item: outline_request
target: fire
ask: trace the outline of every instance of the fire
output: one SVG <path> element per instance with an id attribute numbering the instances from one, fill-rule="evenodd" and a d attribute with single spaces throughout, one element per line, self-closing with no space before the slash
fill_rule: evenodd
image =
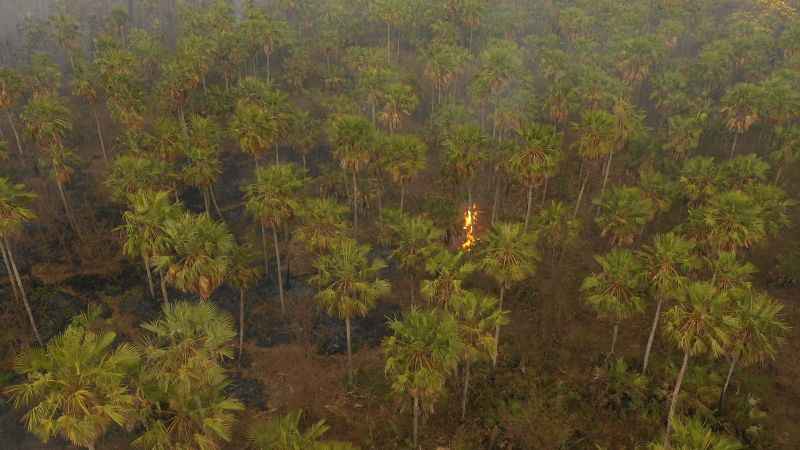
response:
<path id="1" fill-rule="evenodd" d="M 477 206 L 474 204 L 466 208 L 464 215 L 464 228 L 466 235 L 465 240 L 461 247 L 462 250 L 469 251 L 474 247 L 477 242 L 477 239 L 475 233 L 475 227 L 477 223 L 478 215 L 478 211 Z"/>

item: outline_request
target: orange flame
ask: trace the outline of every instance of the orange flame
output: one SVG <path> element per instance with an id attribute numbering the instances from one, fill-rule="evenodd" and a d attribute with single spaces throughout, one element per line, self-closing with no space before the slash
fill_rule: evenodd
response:
<path id="1" fill-rule="evenodd" d="M 462 250 L 469 251 L 474 247 L 477 242 L 477 239 L 475 233 L 475 225 L 477 224 L 478 214 L 477 206 L 473 204 L 466 209 L 464 215 L 464 225 L 463 229 L 465 230 L 466 234 L 465 240 L 461 247 Z"/>

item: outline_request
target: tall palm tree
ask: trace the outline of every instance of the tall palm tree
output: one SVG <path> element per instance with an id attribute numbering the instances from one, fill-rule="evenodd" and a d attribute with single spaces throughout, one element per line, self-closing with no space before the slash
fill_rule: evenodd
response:
<path id="1" fill-rule="evenodd" d="M 501 310 L 497 299 L 483 294 L 471 291 L 462 291 L 459 295 L 455 296 L 449 305 L 458 323 L 458 328 L 460 339 L 463 345 L 462 350 L 461 360 L 464 365 L 464 384 L 462 402 L 462 421 L 466 418 L 470 379 L 470 371 L 472 364 L 486 357 L 494 359 L 497 348 L 493 331 L 498 327 L 508 323 L 507 312 Z"/>
<path id="2" fill-rule="evenodd" d="M 306 182 L 304 170 L 292 164 L 278 164 L 256 170 L 254 182 L 244 187 L 246 209 L 260 224 L 262 236 L 262 248 L 265 260 L 265 268 L 267 264 L 266 247 L 266 227 L 271 228 L 275 250 L 279 294 L 282 314 L 285 314 L 285 304 L 282 269 L 278 236 L 278 229 L 286 224 L 297 212 L 301 205 L 299 195 Z"/>
<path id="3" fill-rule="evenodd" d="M 213 186 L 222 171 L 221 162 L 218 155 L 221 136 L 221 131 L 212 119 L 199 116 L 192 116 L 190 120 L 187 145 L 184 149 L 186 160 L 181 172 L 183 180 L 189 185 L 197 187 L 200 191 L 203 199 L 206 213 L 210 215 L 211 203 L 215 208 L 221 219 L 223 217 L 215 196 Z"/>
<path id="4" fill-rule="evenodd" d="M 759 111 L 762 111 L 761 105 L 764 95 L 762 88 L 758 85 L 747 83 L 741 83 L 736 85 L 726 92 L 721 101 L 722 106 L 721 111 L 724 117 L 728 130 L 734 134 L 734 139 L 729 153 L 732 158 L 735 151 L 739 136 L 749 130 L 760 118 Z"/>
<path id="5" fill-rule="evenodd" d="M 142 434 L 133 442 L 133 446 L 148 449 L 158 448 L 209 449 L 220 448 L 222 443 L 230 441 L 236 412 L 245 409 L 240 402 L 226 393 L 228 382 L 222 362 L 233 357 L 232 341 L 236 335 L 232 317 L 220 312 L 211 302 L 192 303 L 164 304 L 162 317 L 142 326 L 147 333 L 141 350 L 143 363 L 138 382 L 142 397 L 141 415 L 144 427 Z"/>
<path id="6" fill-rule="evenodd" d="M 24 185 L 11 183 L 8 179 L 0 177 L 0 247 L 14 293 L 19 292 L 35 337 L 39 345 L 43 345 L 27 296 L 10 243 L 10 238 L 21 231 L 25 223 L 35 218 L 35 214 L 27 207 L 27 203 L 36 196 L 26 191 Z"/>
<path id="7" fill-rule="evenodd" d="M 730 342 L 732 329 L 736 319 L 730 315 L 730 296 L 707 282 L 693 282 L 677 294 L 677 303 L 666 313 L 665 334 L 684 355 L 682 364 L 672 393 L 667 421 L 667 430 L 665 436 L 665 446 L 669 448 L 673 420 L 679 395 L 690 357 L 706 355 L 716 358 L 723 355 Z"/>
<path id="8" fill-rule="evenodd" d="M 580 209 L 584 192 L 590 176 L 592 163 L 609 155 L 614 149 L 617 142 L 616 125 L 616 120 L 613 115 L 603 110 L 592 109 L 584 112 L 581 121 L 573 126 L 578 135 L 574 145 L 582 160 L 581 168 L 583 177 L 574 213 L 575 217 Z"/>
<path id="9" fill-rule="evenodd" d="M 411 280 L 410 294 L 412 305 L 415 301 L 415 295 L 418 288 L 417 284 L 418 277 L 428 257 L 437 250 L 437 244 L 442 241 L 443 232 L 435 227 L 432 220 L 418 216 L 410 217 L 401 213 L 396 215 L 386 214 L 387 227 L 390 231 L 389 243 L 392 248 L 391 258 L 396 260 L 402 270 L 409 273 Z"/>
<path id="10" fill-rule="evenodd" d="M 462 183 L 466 185 L 467 202 L 469 206 L 473 204 L 473 190 L 474 178 L 482 162 L 486 157 L 486 151 L 487 139 L 479 127 L 471 124 L 455 126 L 448 134 L 444 142 L 446 171 L 453 177 L 458 184 Z"/>
<path id="11" fill-rule="evenodd" d="M 695 254 L 696 247 L 695 243 L 674 232 L 669 233 L 656 235 L 653 239 L 652 245 L 646 245 L 639 254 L 645 275 L 645 279 L 656 301 L 656 309 L 644 356 L 642 372 L 646 373 L 656 332 L 660 318 L 664 300 L 672 297 L 687 286 L 689 273 L 699 267 L 699 261 Z"/>
<path id="12" fill-rule="evenodd" d="M 456 320 L 450 314 L 442 314 L 436 311 L 424 311 L 413 308 L 401 319 L 390 320 L 389 325 L 392 335 L 386 338 L 382 345 L 386 360 L 385 371 L 392 384 L 392 391 L 398 395 L 409 395 L 413 402 L 413 446 L 417 447 L 420 411 L 432 409 L 437 398 L 444 392 L 446 379 L 456 368 L 462 349 Z"/>
<path id="13" fill-rule="evenodd" d="M 406 188 L 410 182 L 416 178 L 426 167 L 427 163 L 427 154 L 428 150 L 426 145 L 422 140 L 415 136 L 411 135 L 392 135 L 387 137 L 383 144 L 385 147 L 381 159 L 381 165 L 389 175 L 392 181 L 400 187 L 400 201 L 399 208 L 402 213 L 404 206 L 406 194 Z"/>
<path id="14" fill-rule="evenodd" d="M 139 364 L 139 353 L 129 344 L 122 344 L 112 349 L 116 334 L 112 332 L 97 334 L 74 322 L 60 335 L 51 340 L 45 348 L 30 349 L 18 357 L 15 370 L 26 379 L 19 384 L 10 387 L 8 391 L 16 408 L 30 408 L 23 417 L 27 428 L 45 443 L 55 436 L 62 437 L 76 446 L 93 450 L 97 443 L 113 424 L 126 428 L 132 425 L 137 414 L 135 398 L 129 385 L 129 377 Z"/>
<path id="15" fill-rule="evenodd" d="M 710 197 L 705 204 L 697 208 L 689 208 L 688 226 L 690 234 L 707 242 L 712 251 L 720 252 L 725 251 L 735 252 L 742 248 L 748 248 L 766 238 L 766 231 L 763 214 L 762 206 L 755 202 L 754 198 L 742 191 L 727 191 Z"/>
<path id="16" fill-rule="evenodd" d="M 242 357 L 245 326 L 245 299 L 247 290 L 252 287 L 261 276 L 260 268 L 254 265 L 258 255 L 250 245 L 238 245 L 232 253 L 228 279 L 233 286 L 239 290 L 239 342 L 238 357 L 240 362 Z"/>
<path id="17" fill-rule="evenodd" d="M 174 219 L 166 221 L 163 226 L 163 235 L 166 244 L 162 250 L 155 258 L 156 267 L 164 274 L 164 279 L 180 291 L 197 294 L 201 300 L 208 300 L 212 293 L 224 280 L 230 267 L 231 255 L 235 248 L 235 243 L 232 235 L 224 223 L 214 221 L 205 214 L 197 215 L 187 212 Z"/>
<path id="18" fill-rule="evenodd" d="M 448 312 L 452 309 L 451 303 L 458 297 L 464 294 L 463 281 L 477 269 L 476 265 L 467 259 L 467 254 L 460 252 L 453 252 L 445 248 L 441 248 L 429 257 L 425 263 L 425 271 L 434 278 L 422 280 L 420 290 L 424 299 L 434 305 L 442 308 Z"/>
<path id="19" fill-rule="evenodd" d="M 747 261 L 741 261 L 734 252 L 720 252 L 717 254 L 706 258 L 706 264 L 712 276 L 711 282 L 720 290 L 727 291 L 734 289 L 748 289 L 751 287 L 754 274 L 759 270 L 751 263 Z"/>
<path id="20" fill-rule="evenodd" d="M 480 269 L 497 283 L 499 290 L 499 308 L 502 308 L 506 291 L 514 285 L 532 276 L 535 272 L 540 258 L 536 248 L 537 234 L 526 232 L 521 224 L 497 223 L 481 243 L 476 253 Z M 495 344 L 499 348 L 499 336 L 500 328 L 499 323 L 495 330 Z M 497 347 L 493 357 L 493 366 L 496 367 L 497 361 Z"/>
<path id="21" fill-rule="evenodd" d="M 52 174 L 57 186 L 66 215 L 74 229 L 79 234 L 77 226 L 63 186 L 70 180 L 72 169 L 67 163 L 73 153 L 64 147 L 64 140 L 67 132 L 72 129 L 71 114 L 62 98 L 52 95 L 42 95 L 33 97 L 24 110 L 23 117 L 27 130 L 41 149 L 47 152 L 52 168 Z"/>
<path id="22" fill-rule="evenodd" d="M 610 319 L 613 323 L 612 342 L 609 357 L 614 354 L 620 323 L 633 315 L 643 311 L 643 274 L 641 263 L 638 258 L 632 251 L 625 249 L 615 249 L 603 256 L 595 256 L 596 262 L 600 265 L 601 271 L 594 273 L 583 280 L 581 287 L 585 300 L 598 314 L 602 318 Z"/>
<path id="23" fill-rule="evenodd" d="M 100 98 L 99 87 L 99 82 L 97 68 L 92 64 L 81 63 L 77 66 L 73 80 L 72 91 L 73 95 L 80 97 L 87 103 L 92 112 L 95 124 L 97 136 L 104 160 L 107 164 L 109 159 L 102 131 L 99 115 L 99 102 Z"/>
<path id="24" fill-rule="evenodd" d="M 374 306 L 376 301 L 389 293 L 391 287 L 388 281 L 379 278 L 380 273 L 387 265 L 380 259 L 369 260 L 370 247 L 366 245 L 359 245 L 351 239 L 345 239 L 331 248 L 330 252 L 318 258 L 314 265 L 318 272 L 310 281 L 321 289 L 315 297 L 329 314 L 337 316 L 345 321 L 347 342 L 348 370 L 348 380 L 352 385 L 353 379 L 351 329 L 351 318 L 365 316 Z"/>
<path id="25" fill-rule="evenodd" d="M 375 142 L 375 131 L 367 119 L 359 116 L 349 115 L 341 115 L 333 118 L 329 125 L 328 133 L 333 149 L 333 155 L 339 162 L 342 168 L 350 172 L 352 185 L 353 226 L 356 230 L 358 226 L 358 206 L 359 202 L 358 175 L 365 167 L 372 157 L 372 153 Z"/>
<path id="26" fill-rule="evenodd" d="M 155 192 L 147 191 L 138 191 L 128 196 L 129 210 L 123 213 L 123 224 L 119 228 L 124 234 L 123 252 L 131 259 L 141 258 L 146 271 L 149 290 L 152 298 L 156 298 L 151 270 L 156 264 L 156 256 L 166 253 L 168 245 L 165 229 L 166 223 L 177 219 L 185 211 L 181 203 L 173 203 L 168 192 L 164 191 Z M 168 302 L 165 274 L 160 271 L 161 279 L 161 289 L 164 302 Z"/>
<path id="27" fill-rule="evenodd" d="M 24 85 L 22 76 L 12 69 L 4 68 L 0 70 L 0 110 L 4 110 L 10 127 L 16 140 L 17 150 L 21 156 L 23 153 L 21 140 L 14 121 L 14 117 L 12 112 L 23 92 Z"/>
<path id="28" fill-rule="evenodd" d="M 238 100 L 233 117 L 230 123 L 230 132 L 237 141 L 242 150 L 253 158 L 257 168 L 261 156 L 268 151 L 277 140 L 278 127 L 266 109 L 247 98 Z"/>
<path id="29" fill-rule="evenodd" d="M 309 112 L 297 110 L 289 118 L 287 132 L 287 140 L 292 149 L 301 156 L 304 169 L 307 169 L 307 160 L 308 156 L 320 140 L 319 131 L 320 125 L 318 121 L 314 120 Z"/>
<path id="30" fill-rule="evenodd" d="M 781 318 L 782 305 L 765 293 L 757 292 L 752 289 L 738 289 L 731 294 L 735 304 L 733 314 L 736 320 L 736 324 L 730 338 L 728 353 L 730 360 L 730 365 L 724 386 L 721 392 L 719 404 L 721 410 L 724 406 L 725 398 L 735 369 L 738 365 L 744 367 L 763 362 L 768 359 L 774 359 L 778 346 L 783 342 L 789 327 Z"/>
<path id="31" fill-rule="evenodd" d="M 174 184 L 170 165 L 159 159 L 144 154 L 140 155 L 134 154 L 123 154 L 114 158 L 104 184 L 108 188 L 112 200 L 119 203 L 126 204 L 129 196 L 139 191 L 151 191 L 156 192 L 169 190 Z"/>
<path id="32" fill-rule="evenodd" d="M 569 210 L 567 205 L 559 201 L 553 201 L 539 212 L 534 221 L 535 227 L 539 235 L 545 237 L 540 240 L 540 244 L 551 251 L 554 266 L 561 260 L 564 250 L 578 241 L 583 225 L 580 219 L 573 217 Z"/>
<path id="33" fill-rule="evenodd" d="M 338 242 L 347 236 L 348 226 L 345 217 L 348 208 L 329 198 L 309 198 L 304 200 L 297 212 L 300 222 L 295 233 L 298 240 L 306 245 L 310 251 L 316 254 L 321 254 L 329 250 Z"/>
<path id="34" fill-rule="evenodd" d="M 544 182 L 545 186 L 541 198 L 545 200 L 548 180 L 553 176 L 560 162 L 563 133 L 558 133 L 554 126 L 534 123 L 518 130 L 518 133 L 522 142 L 518 149 L 508 162 L 513 175 L 521 181 L 527 188 L 527 204 L 525 218 L 525 229 L 528 229 L 531 214 L 534 188 Z"/>
<path id="35" fill-rule="evenodd" d="M 403 83 L 392 83 L 387 86 L 382 95 L 384 103 L 383 109 L 379 115 L 381 121 L 384 123 L 390 134 L 392 134 L 399 129 L 405 118 L 411 116 L 416 110 L 419 103 L 419 99 L 411 86 Z"/>
<path id="36" fill-rule="evenodd" d="M 645 226 L 654 219 L 656 211 L 652 201 L 639 187 L 615 186 L 593 202 L 598 206 L 598 214 L 594 220 L 601 229 L 601 236 L 609 237 L 612 245 L 631 245 L 637 237 L 642 235 Z"/>

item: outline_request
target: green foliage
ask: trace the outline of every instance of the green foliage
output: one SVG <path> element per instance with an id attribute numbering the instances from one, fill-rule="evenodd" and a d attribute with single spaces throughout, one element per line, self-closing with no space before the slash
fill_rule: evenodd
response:
<path id="1" fill-rule="evenodd" d="M 18 233 L 22 228 L 25 223 L 31 221 L 36 217 L 33 211 L 27 207 L 27 203 L 36 198 L 35 194 L 28 192 L 23 184 L 15 184 L 6 178 L 0 176 L 0 236 L 5 237 Z"/>
<path id="2" fill-rule="evenodd" d="M 553 176 L 562 158 L 561 151 L 563 134 L 556 131 L 555 126 L 533 123 L 524 127 L 518 131 L 521 143 L 508 161 L 511 173 L 521 182 L 527 186 L 538 185 L 544 178 Z"/>
<path id="3" fill-rule="evenodd" d="M 112 348 L 116 336 L 113 332 L 97 334 L 78 324 L 72 324 L 60 335 L 52 339 L 45 348 L 30 349 L 19 356 L 16 362 L 16 371 L 25 377 L 25 381 L 7 389 L 16 408 L 30 408 L 23 417 L 27 428 L 45 443 L 55 436 L 63 437 L 76 446 L 90 448 L 115 424 L 120 427 L 131 428 L 137 415 L 137 402 L 129 383 L 129 376 L 139 363 L 139 352 L 128 343 Z"/>
<path id="4" fill-rule="evenodd" d="M 536 248 L 538 237 L 535 233 L 525 232 L 521 224 L 497 223 L 489 232 L 485 239 L 480 241 L 476 253 L 479 268 L 503 288 L 507 289 L 513 284 L 521 281 L 533 275 L 540 258 Z"/>
<path id="5" fill-rule="evenodd" d="M 583 280 L 581 290 L 587 303 L 596 311 L 600 317 L 609 319 L 617 323 L 643 311 L 643 303 L 642 292 L 644 288 L 644 282 L 642 266 L 638 258 L 632 251 L 624 249 L 615 249 L 603 256 L 596 256 L 595 260 L 601 266 L 601 271 L 592 274 Z"/>
<path id="6" fill-rule="evenodd" d="M 689 418 L 673 421 L 673 442 L 671 447 L 667 447 L 660 443 L 653 443 L 647 448 L 651 450 L 666 450 L 670 449 L 679 450 L 740 450 L 744 448 L 738 441 L 723 435 L 717 434 L 697 419 Z"/>
<path id="7" fill-rule="evenodd" d="M 292 164 L 277 164 L 255 170 L 255 182 L 244 186 L 245 206 L 248 213 L 258 220 L 261 224 L 273 227 L 278 227 L 294 216 L 301 206 L 299 195 L 306 183 L 305 171 Z"/>
<path id="8" fill-rule="evenodd" d="M 769 359 L 774 359 L 778 348 L 784 340 L 789 328 L 788 324 L 783 321 L 781 317 L 783 305 L 767 294 L 749 289 L 738 289 L 731 294 L 734 302 L 734 309 L 733 314 L 736 319 L 736 325 L 731 337 L 731 346 L 730 353 L 745 366 L 764 362 Z"/>
<path id="9" fill-rule="evenodd" d="M 501 310 L 497 299 L 475 291 L 463 290 L 453 297 L 448 305 L 457 321 L 460 340 L 462 344 L 462 361 L 471 363 L 483 359 L 496 358 L 497 345 L 494 334 L 496 328 L 508 323 L 508 312 Z"/>
<path id="10" fill-rule="evenodd" d="M 687 225 L 690 235 L 707 244 L 714 251 L 735 251 L 742 248 L 748 248 L 766 238 L 766 231 L 762 205 L 756 202 L 754 198 L 742 191 L 728 191 L 711 196 L 703 206 L 689 209 L 689 219 Z"/>
<path id="11" fill-rule="evenodd" d="M 444 392 L 446 378 L 455 369 L 463 346 L 459 339 L 458 324 L 452 316 L 434 311 L 423 311 L 412 308 L 409 312 L 405 313 L 402 320 L 396 319 L 389 322 L 389 327 L 392 333 L 382 344 L 386 359 L 385 371 L 392 384 L 392 391 L 399 395 L 408 395 L 419 400 L 424 409 L 431 410 L 435 402 Z"/>
<path id="12" fill-rule="evenodd" d="M 376 259 L 369 261 L 368 256 L 371 247 L 364 245 L 359 245 L 351 239 L 344 239 L 332 247 L 329 253 L 318 258 L 314 265 L 318 272 L 310 281 L 321 289 L 316 296 L 322 307 L 331 314 L 343 319 L 365 316 L 374 306 L 377 299 L 387 294 L 392 286 L 385 280 L 378 278 L 380 273 L 386 266 L 382 260 Z"/>
<path id="13" fill-rule="evenodd" d="M 219 311 L 212 303 L 180 303 L 164 305 L 163 317 L 142 326 L 150 334 L 145 338 L 142 350 L 144 364 L 138 379 L 144 396 L 146 408 L 141 413 L 145 431 L 132 443 L 137 447 L 149 449 L 214 450 L 220 448 L 221 442 L 230 440 L 232 427 L 235 421 L 235 412 L 244 409 L 239 401 L 226 395 L 227 378 L 220 364 L 233 356 L 232 340 L 236 335 L 231 317 Z"/>
<path id="14" fill-rule="evenodd" d="M 296 213 L 300 220 L 300 224 L 296 231 L 297 239 L 307 245 L 312 252 L 323 252 L 329 250 L 338 242 L 345 238 L 349 227 L 344 217 L 347 211 L 346 207 L 329 198 L 308 198 L 302 203 Z"/>
<path id="15" fill-rule="evenodd" d="M 128 200 L 128 196 L 139 191 L 168 191 L 172 184 L 172 175 L 171 168 L 165 163 L 159 160 L 145 155 L 124 154 L 115 158 L 104 183 L 109 190 L 113 200 L 120 203 L 124 203 Z"/>
<path id="16" fill-rule="evenodd" d="M 724 354 L 731 340 L 731 334 L 737 321 L 730 313 L 730 297 L 725 291 L 721 291 L 711 284 L 706 282 L 692 282 L 683 290 L 679 292 L 676 304 L 667 311 L 664 333 L 681 351 L 685 352 L 691 356 L 706 355 L 716 358 Z"/>
<path id="17" fill-rule="evenodd" d="M 671 231 L 670 233 L 655 235 L 652 245 L 646 246 L 639 253 L 643 267 L 646 281 L 656 294 L 660 296 L 672 296 L 686 286 L 689 281 L 688 277 L 700 264 L 700 260 L 695 254 L 696 244 Z"/>
<path id="18" fill-rule="evenodd" d="M 446 310 L 450 310 L 452 301 L 456 301 L 458 297 L 466 293 L 462 285 L 463 281 L 473 273 L 477 268 L 475 264 L 467 260 L 467 256 L 462 252 L 454 252 L 441 248 L 430 256 L 425 263 L 425 271 L 434 278 L 422 280 L 420 289 L 423 297 L 429 302 Z"/>
<path id="19" fill-rule="evenodd" d="M 595 221 L 601 229 L 601 236 L 610 238 L 612 245 L 631 245 L 637 236 L 641 234 L 644 228 L 655 216 L 655 208 L 652 202 L 639 187 L 615 186 L 610 189 L 600 198 L 594 202 L 600 209 Z"/>
<path id="20" fill-rule="evenodd" d="M 551 250 L 554 254 L 576 244 L 579 240 L 582 227 L 581 219 L 575 218 L 569 207 L 560 201 L 552 201 L 549 205 L 542 209 L 537 215 L 534 220 L 534 229 L 536 229 L 540 237 L 539 241 L 540 245 Z"/>
<path id="21" fill-rule="evenodd" d="M 268 420 L 260 419 L 249 425 L 247 433 L 248 447 L 254 450 L 356 450 L 356 447 L 346 443 L 329 441 L 321 441 L 322 437 L 330 428 L 322 419 L 301 432 L 300 423 L 303 412 L 298 410 L 283 416 L 276 417 Z"/>

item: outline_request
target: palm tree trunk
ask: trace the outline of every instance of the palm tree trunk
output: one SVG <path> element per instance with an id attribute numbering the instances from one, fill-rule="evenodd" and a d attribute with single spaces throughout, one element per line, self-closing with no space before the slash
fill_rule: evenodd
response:
<path id="1" fill-rule="evenodd" d="M 642 374 L 646 373 L 653 344 L 658 324 L 663 303 L 663 297 L 659 295 L 659 298 L 657 302 L 657 306 L 652 325 L 647 344 L 644 356 Z"/>
<path id="2" fill-rule="evenodd" d="M 163 300 L 165 304 L 168 304 L 169 300 L 166 283 L 166 280 L 164 276 L 163 271 L 159 271 L 160 277 L 160 286 Z"/>
<path id="3" fill-rule="evenodd" d="M 735 152 L 739 136 L 739 133 L 734 133 L 734 140 L 733 140 L 730 152 L 730 158 L 732 158 Z"/>
<path id="4" fill-rule="evenodd" d="M 689 358 L 688 350 L 684 355 L 683 362 L 673 391 L 668 415 L 667 422 L 667 427 L 665 437 L 665 446 L 668 450 L 670 447 L 670 438 L 672 422 L 674 415 L 678 398 L 683 380 L 687 369 Z"/>
<path id="5" fill-rule="evenodd" d="M 416 450 L 418 441 L 418 433 L 419 413 L 420 411 L 418 394 L 413 396 L 413 445 Z"/>
<path id="6" fill-rule="evenodd" d="M 146 270 L 147 279 L 150 295 L 151 293 L 151 298 L 155 299 L 156 298 L 152 276 L 150 266 L 147 258 L 143 252 L 142 256 L 143 264 Z"/>
<path id="7" fill-rule="evenodd" d="M 611 348 L 609 353 L 607 359 L 612 357 L 614 355 L 617 339 L 618 339 L 619 323 L 615 323 L 613 326 Z"/>
<path id="8" fill-rule="evenodd" d="M 201 187 L 200 190 L 202 195 L 205 213 L 209 216 L 211 215 L 210 210 L 211 206 L 210 205 L 210 201 L 208 191 L 203 187 Z"/>
<path id="9" fill-rule="evenodd" d="M 96 108 L 92 108 L 96 126 L 96 129 L 103 157 L 105 162 L 108 163 L 108 157 L 105 145 L 99 118 Z"/>
<path id="10" fill-rule="evenodd" d="M 264 275 L 266 276 L 269 272 L 269 260 L 267 246 L 267 241 L 265 225 L 261 222 L 261 237 L 262 249 L 264 261 L 265 270 Z"/>
<path id="11" fill-rule="evenodd" d="M 499 214 L 500 203 L 501 185 L 500 181 L 495 176 L 495 189 L 492 210 L 491 221 L 491 225 L 494 225 L 498 218 Z"/>
<path id="12" fill-rule="evenodd" d="M 278 237 L 276 229 L 277 227 L 273 225 L 272 227 L 273 241 L 275 249 L 276 265 L 276 271 L 279 290 L 279 295 L 281 306 L 281 312 L 284 317 L 286 314 L 282 274 L 280 253 Z"/>
<path id="13" fill-rule="evenodd" d="M 724 406 L 726 397 L 727 390 L 728 390 L 733 373 L 741 355 L 741 352 L 737 352 L 734 356 L 731 362 L 724 386 L 721 393 L 718 408 L 719 412 L 721 412 Z"/>
<path id="14" fill-rule="evenodd" d="M 495 328 L 495 339 L 494 346 L 495 344 L 494 353 L 492 359 L 493 369 L 496 369 L 499 351 L 500 324 L 497 324 Z M 502 311 L 504 296 L 505 286 L 501 284 L 500 289 L 499 302 L 498 307 L 500 311 Z"/>
<path id="15" fill-rule="evenodd" d="M 304 153 L 302 156 L 302 159 L 303 169 L 307 169 L 307 157 Z"/>
<path id="16" fill-rule="evenodd" d="M 579 190 L 579 195 L 577 199 L 575 209 L 573 214 L 573 218 L 577 216 L 580 209 L 582 198 L 583 197 L 587 182 L 589 177 L 588 170 L 582 182 L 580 192 Z"/>
<path id="17" fill-rule="evenodd" d="M 76 234 L 81 238 L 82 237 L 75 218 L 73 214 L 69 204 L 64 190 L 63 185 L 60 180 L 56 176 L 56 182 L 60 198 L 66 214 L 67 218 Z"/>
<path id="18" fill-rule="evenodd" d="M 15 280 L 13 276 L 13 271 L 10 264 L 8 257 L 7 252 L 4 246 L 0 245 L 5 265 L 7 273 L 9 279 L 9 283 L 12 289 L 15 301 L 19 301 L 20 297 L 18 287 Z"/>
<path id="19" fill-rule="evenodd" d="M 217 201 L 214 191 L 213 184 L 208 187 L 209 196 L 215 209 L 215 210 L 220 218 L 220 219 L 224 221 L 224 217 Z"/>
<path id="20" fill-rule="evenodd" d="M 387 21 L 387 46 L 386 59 L 387 65 L 391 65 L 391 23 Z"/>
<path id="21" fill-rule="evenodd" d="M 603 194 L 604 194 L 607 183 L 609 177 L 611 165 L 613 157 L 613 152 L 614 151 L 610 152 L 606 163 L 603 182 L 601 188 L 601 194 L 600 192 L 601 198 Z"/>
<path id="22" fill-rule="evenodd" d="M 346 328 L 347 350 L 347 361 L 348 379 L 348 383 L 352 386 L 353 380 L 352 352 L 351 331 L 351 322 L 350 317 L 346 317 L 345 320 Z"/>
<path id="23" fill-rule="evenodd" d="M 243 288 L 240 288 L 239 309 L 239 353 L 238 358 L 241 364 L 241 360 L 243 351 L 243 343 L 245 323 L 244 322 L 244 313 L 245 293 Z"/>
<path id="24" fill-rule="evenodd" d="M 784 166 L 782 165 L 781 165 L 776 172 L 774 183 L 775 184 L 777 185 L 781 177 Z"/>
<path id="25" fill-rule="evenodd" d="M 358 227 L 358 192 L 357 177 L 356 172 L 354 169 L 352 172 L 353 196 L 353 217 L 354 223 L 353 221 L 354 232 Z"/>
<path id="26" fill-rule="evenodd" d="M 9 244 L 7 238 L 3 237 L 2 243 L 4 252 L 7 252 L 8 257 L 17 285 L 22 297 L 23 303 L 36 339 L 40 346 L 42 346 L 43 342 L 40 335 L 28 301 L 26 293 L 12 252 Z"/>
<path id="27" fill-rule="evenodd" d="M 6 109 L 6 115 L 11 129 L 15 137 L 16 142 L 19 155 L 24 155 L 22 148 L 21 141 L 19 134 L 17 130 L 10 111 Z"/>
<path id="28" fill-rule="evenodd" d="M 549 177 L 545 175 L 541 203 L 543 207 L 546 201 L 548 191 Z"/>
<path id="29" fill-rule="evenodd" d="M 404 205 L 405 193 L 406 189 L 405 184 L 402 184 L 401 186 L 400 205 L 400 211 L 403 212 L 404 210 Z"/>
<path id="30" fill-rule="evenodd" d="M 532 207 L 533 189 L 533 185 L 529 185 L 527 195 L 527 204 L 526 213 L 525 217 L 524 230 L 527 231 L 529 226 L 529 221 Z"/>
<path id="31" fill-rule="evenodd" d="M 279 148 L 276 142 L 273 147 L 274 148 L 275 158 L 275 164 L 278 165 L 280 164 L 279 149 Z"/>
<path id="32" fill-rule="evenodd" d="M 472 186 L 471 182 L 468 181 L 467 190 L 467 198 L 468 202 L 467 203 L 468 207 L 471 207 L 473 203 L 472 202 L 473 197 L 472 190 Z"/>
<path id="33" fill-rule="evenodd" d="M 471 362 L 468 358 L 465 364 L 465 369 L 463 394 L 462 403 L 462 415 L 461 419 L 464 420 L 466 416 L 467 405 L 468 401 L 468 392 L 470 380 L 470 370 Z"/>

